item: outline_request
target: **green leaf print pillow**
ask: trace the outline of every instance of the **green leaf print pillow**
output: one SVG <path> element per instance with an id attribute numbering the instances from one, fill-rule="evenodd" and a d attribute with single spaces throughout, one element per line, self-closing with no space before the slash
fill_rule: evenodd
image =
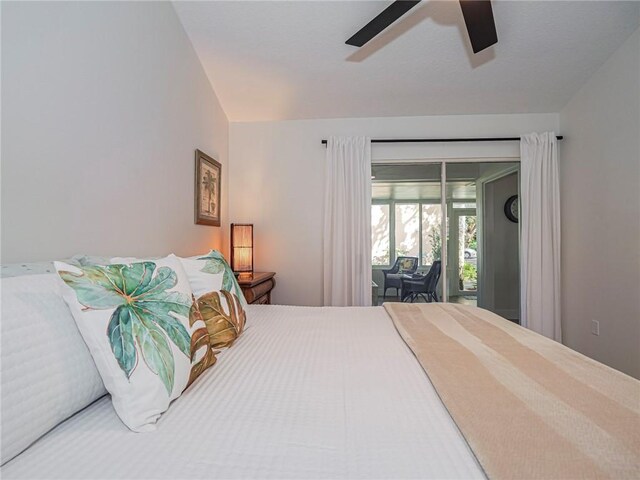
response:
<path id="1" fill-rule="evenodd" d="M 232 270 L 222 254 L 216 250 L 211 250 L 208 254 L 195 256 L 186 258 L 182 257 L 178 257 L 187 275 L 193 294 L 197 298 L 209 292 L 226 290 L 236 296 L 242 307 L 246 307 L 247 303 L 242 291 Z M 143 260 L 132 257 L 115 257 L 111 259 L 111 263 L 129 263 Z"/>
<path id="2" fill-rule="evenodd" d="M 214 291 L 227 291 L 236 296 L 244 308 L 247 304 L 246 300 L 231 268 L 221 253 L 216 250 L 211 250 L 208 254 L 204 255 L 186 258 L 181 258 L 182 263 L 190 282 L 194 295 L 198 298 L 207 293 Z"/>
<path id="3" fill-rule="evenodd" d="M 171 401 L 179 396 L 185 388 L 189 379 L 192 360 L 192 332 L 202 325 L 190 325 L 189 314 L 193 299 L 187 276 L 179 259 L 173 255 L 162 259 L 128 264 L 75 266 L 55 261 L 56 270 L 64 283 L 62 294 L 91 353 L 107 389 L 111 394 L 114 408 L 124 423 L 133 431 L 154 430 L 154 424 L 163 412 L 167 410 Z"/>

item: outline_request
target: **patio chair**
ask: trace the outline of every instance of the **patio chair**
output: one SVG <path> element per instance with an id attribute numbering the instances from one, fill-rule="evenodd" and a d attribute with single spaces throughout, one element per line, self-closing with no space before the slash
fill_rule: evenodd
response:
<path id="1" fill-rule="evenodd" d="M 418 297 L 422 297 L 427 303 L 436 302 L 440 302 L 436 291 L 441 272 L 441 261 L 434 261 L 428 273 L 421 277 L 415 277 L 410 279 L 404 278 L 402 281 L 403 301 L 413 303 Z"/>
<path id="2" fill-rule="evenodd" d="M 418 257 L 399 256 L 396 260 L 392 268 L 387 270 L 382 270 L 384 275 L 383 298 L 386 299 L 386 292 L 388 288 L 396 288 L 396 295 L 397 297 L 402 286 L 402 276 L 415 273 L 418 267 Z"/>

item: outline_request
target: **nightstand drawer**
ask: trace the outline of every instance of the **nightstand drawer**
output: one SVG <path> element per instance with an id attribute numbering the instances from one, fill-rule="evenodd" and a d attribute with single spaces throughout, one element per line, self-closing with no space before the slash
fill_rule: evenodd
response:
<path id="1" fill-rule="evenodd" d="M 260 297 L 252 302 L 250 303 L 255 304 L 270 304 L 270 296 L 268 295 L 262 295 L 264 296 Z"/>
<path id="2" fill-rule="evenodd" d="M 242 290 L 246 300 L 250 304 L 271 304 L 271 292 L 275 286 L 274 272 L 256 272 L 249 276 L 242 276 L 238 277 L 238 282 Z"/>
<path id="3" fill-rule="evenodd" d="M 264 296 L 268 296 L 271 291 L 275 286 L 275 282 L 272 278 L 253 287 L 246 288 L 241 286 L 246 299 L 248 303 L 255 303 L 256 300 Z"/>

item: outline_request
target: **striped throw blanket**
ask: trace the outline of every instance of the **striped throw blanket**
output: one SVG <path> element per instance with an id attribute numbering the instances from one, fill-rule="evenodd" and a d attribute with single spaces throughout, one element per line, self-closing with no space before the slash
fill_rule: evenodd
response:
<path id="1" fill-rule="evenodd" d="M 490 479 L 640 479 L 640 382 L 553 341 L 479 308 L 452 304 L 419 304 L 385 303 L 385 307 L 400 334 L 420 362 L 447 409 Z"/>

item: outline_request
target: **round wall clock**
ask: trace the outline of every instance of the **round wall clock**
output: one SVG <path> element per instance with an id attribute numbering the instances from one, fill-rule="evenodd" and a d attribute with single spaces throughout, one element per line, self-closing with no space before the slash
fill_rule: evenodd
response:
<path id="1" fill-rule="evenodd" d="M 518 195 L 514 195 L 509 197 L 505 203 L 504 208 L 504 212 L 507 218 L 514 223 L 518 223 L 519 219 L 518 214 Z"/>

